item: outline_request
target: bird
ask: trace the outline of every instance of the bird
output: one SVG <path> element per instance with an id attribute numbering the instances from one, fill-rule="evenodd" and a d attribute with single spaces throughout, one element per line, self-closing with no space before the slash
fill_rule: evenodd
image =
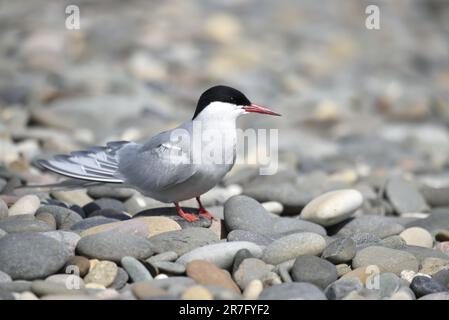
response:
<path id="1" fill-rule="evenodd" d="M 55 173 L 77 180 L 102 184 L 118 184 L 136 189 L 144 195 L 165 203 L 174 203 L 177 213 L 188 222 L 198 221 L 200 215 L 208 219 L 214 219 L 201 203 L 200 196 L 217 185 L 232 168 L 236 159 L 237 130 L 235 121 L 242 115 L 252 113 L 280 116 L 280 114 L 260 105 L 253 103 L 239 90 L 223 85 L 216 85 L 203 92 L 199 99 L 192 119 L 184 122 L 174 129 L 164 131 L 141 143 L 129 141 L 117 141 L 109 142 L 104 146 L 97 146 L 86 150 L 57 155 L 49 159 L 41 159 L 37 161 L 38 165 Z M 198 201 L 199 215 L 185 212 L 180 206 L 179 202 L 195 198 Z M 199 161 L 192 161 L 202 150 L 214 150 L 208 156 L 200 155 Z M 200 132 L 199 136 L 195 131 L 196 127 Z M 211 133 L 207 139 L 206 133 Z M 181 139 L 184 134 L 187 138 Z"/>

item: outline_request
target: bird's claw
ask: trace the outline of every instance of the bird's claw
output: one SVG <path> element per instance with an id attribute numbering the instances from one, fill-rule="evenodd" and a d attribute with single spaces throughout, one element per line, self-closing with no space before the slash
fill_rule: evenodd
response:
<path id="1" fill-rule="evenodd" d="M 179 215 L 184 219 L 189 222 L 192 222 L 200 220 L 198 219 L 200 218 L 196 215 L 191 213 L 180 212 Z"/>
<path id="2" fill-rule="evenodd" d="M 215 220 L 214 216 L 210 214 L 207 210 L 203 209 L 200 209 L 200 216 L 207 218 L 209 220 Z"/>

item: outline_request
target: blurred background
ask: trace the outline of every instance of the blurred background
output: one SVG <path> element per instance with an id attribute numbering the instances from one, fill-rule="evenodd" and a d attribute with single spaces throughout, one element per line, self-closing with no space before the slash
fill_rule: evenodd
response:
<path id="1" fill-rule="evenodd" d="M 284 114 L 281 118 L 247 116 L 239 122 L 241 127 L 278 128 L 281 168 L 305 175 L 318 172 L 351 182 L 361 177 L 382 177 L 397 173 L 421 175 L 436 184 L 449 184 L 449 1 L 359 1 L 269 0 L 172 1 L 109 1 L 5 0 L 0 2 L 0 159 L 3 169 L 20 174 L 23 180 L 38 182 L 51 179 L 29 165 L 32 160 L 49 154 L 67 152 L 112 140 L 141 140 L 192 117 L 199 94 L 213 85 L 224 84 L 238 88 L 254 101 Z M 67 30 L 65 8 L 71 4 L 79 5 L 81 19 L 80 30 Z M 366 29 L 366 6 L 376 4 L 380 10 L 380 30 Z"/>

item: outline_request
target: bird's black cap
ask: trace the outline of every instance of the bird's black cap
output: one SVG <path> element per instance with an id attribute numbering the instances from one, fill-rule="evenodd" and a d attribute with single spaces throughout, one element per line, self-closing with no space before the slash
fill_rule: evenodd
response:
<path id="1" fill-rule="evenodd" d="M 221 85 L 217 85 L 206 90 L 200 97 L 192 120 L 196 118 L 196 116 L 212 102 L 224 102 L 239 105 L 248 106 L 252 104 L 247 97 L 242 93 L 236 89 L 227 86 Z"/>

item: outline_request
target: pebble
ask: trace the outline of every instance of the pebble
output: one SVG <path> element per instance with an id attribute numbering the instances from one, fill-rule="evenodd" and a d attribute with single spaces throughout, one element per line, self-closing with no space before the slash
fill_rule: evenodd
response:
<path id="1" fill-rule="evenodd" d="M 353 270 L 351 268 L 349 265 L 345 264 L 338 264 L 337 266 L 336 264 L 337 272 L 339 278 L 343 276 Z"/>
<path id="2" fill-rule="evenodd" d="M 101 233 L 95 234 L 84 237 L 79 241 L 76 248 L 76 252 L 81 255 L 91 258 L 95 258 L 105 260 L 110 260 L 116 262 L 120 262 L 121 259 L 126 256 L 131 256 L 137 259 L 145 259 L 152 255 L 153 253 L 148 240 L 144 238 L 126 233 L 103 232 Z"/>
<path id="3" fill-rule="evenodd" d="M 0 239 L 0 269 L 8 274 L 14 279 L 18 279 L 31 280 L 45 277 L 56 272 L 64 266 L 68 258 L 65 248 L 60 242 L 38 233 L 16 233 L 14 234 L 9 234 Z"/>
<path id="4" fill-rule="evenodd" d="M 417 276 L 415 277 L 414 277 L 410 285 L 410 289 L 414 292 L 417 298 L 430 294 L 444 292 L 449 292 L 449 289 L 437 281 L 431 278 L 422 276 Z"/>
<path id="5" fill-rule="evenodd" d="M 75 288 L 69 288 L 64 284 L 43 280 L 34 280 L 31 285 L 31 290 L 35 295 L 40 297 L 50 295 L 64 295 L 81 294 L 85 293 L 84 288 L 77 289 Z"/>
<path id="6" fill-rule="evenodd" d="M 402 270 L 409 270 L 418 271 L 419 261 L 410 253 L 394 249 L 376 246 L 372 246 L 361 250 L 357 253 L 352 262 L 352 266 L 355 268 L 376 264 L 382 272 L 391 272 L 399 276 Z"/>
<path id="7" fill-rule="evenodd" d="M 264 208 L 266 210 L 271 213 L 279 215 L 281 214 L 283 210 L 283 206 L 282 203 L 275 201 L 269 201 L 261 204 Z"/>
<path id="8" fill-rule="evenodd" d="M 1 229 L 0 230 L 0 238 L 1 238 L 6 235 L 7 235 L 7 232 Z"/>
<path id="9" fill-rule="evenodd" d="M 63 244 L 66 251 L 67 256 L 74 256 L 75 254 L 75 249 L 78 242 L 81 238 L 79 235 L 73 232 L 58 230 L 54 230 L 56 231 L 43 232 L 42 235 L 52 238 L 58 241 Z"/>
<path id="10" fill-rule="evenodd" d="M 340 279 L 328 285 L 324 291 L 326 296 L 330 300 L 341 300 L 350 293 L 354 291 L 359 292 L 364 286 L 362 282 L 357 278 L 352 277 Z"/>
<path id="11" fill-rule="evenodd" d="M 36 219 L 31 215 L 17 215 L 11 216 L 0 220 L 0 228 L 8 233 L 13 233 L 34 232 L 44 232 L 54 230 L 51 226 L 46 223 Z"/>
<path id="12" fill-rule="evenodd" d="M 35 195 L 27 195 L 22 197 L 9 208 L 9 216 L 24 215 L 34 215 L 37 210 L 39 207 L 40 203 L 40 199 Z"/>
<path id="13" fill-rule="evenodd" d="M 444 286 L 449 288 L 449 270 L 447 269 L 443 269 L 437 272 L 432 275 L 432 278 L 440 283 Z"/>
<path id="14" fill-rule="evenodd" d="M 99 216 L 107 218 L 109 218 L 121 221 L 130 220 L 131 216 L 123 212 L 108 208 L 104 209 L 101 209 L 91 212 L 88 217 L 94 217 Z"/>
<path id="15" fill-rule="evenodd" d="M 406 248 L 407 246 L 407 244 L 405 240 L 400 236 L 392 236 L 385 238 L 378 242 L 377 244 L 393 249 L 397 249 L 401 250 Z"/>
<path id="16" fill-rule="evenodd" d="M 20 280 L 16 280 L 11 282 L 0 283 L 0 290 L 4 290 L 7 291 L 20 293 L 28 291 L 32 290 L 31 289 L 31 285 L 32 281 Z"/>
<path id="17" fill-rule="evenodd" d="M 43 205 L 36 211 L 36 215 L 37 215 L 43 212 L 52 214 L 56 221 L 57 229 L 69 230 L 73 224 L 82 220 L 82 218 L 79 214 L 72 210 L 60 206 L 52 205 Z"/>
<path id="18" fill-rule="evenodd" d="M 118 270 L 117 266 L 114 262 L 110 261 L 101 261 L 95 265 L 89 272 L 85 277 L 84 280 L 86 284 L 92 283 L 99 284 L 105 287 L 107 287 L 112 284 L 114 280 L 117 275 Z"/>
<path id="19" fill-rule="evenodd" d="M 33 293 L 29 291 L 25 291 L 27 292 L 20 293 L 16 293 L 15 296 L 16 300 L 39 300 L 39 298 Z"/>
<path id="20" fill-rule="evenodd" d="M 254 257 L 261 257 L 262 253 L 262 248 L 255 244 L 248 242 L 241 241 L 239 242 L 226 242 L 211 244 L 201 247 L 195 249 L 185 254 L 178 258 L 177 262 L 185 265 L 190 262 L 194 260 L 205 260 L 210 262 L 214 264 L 220 268 L 227 269 L 231 267 L 234 259 L 235 254 L 242 249 L 248 249 Z"/>
<path id="21" fill-rule="evenodd" d="M 440 242 L 448 242 L 449 240 L 449 230 L 439 230 L 435 235 L 435 239 Z"/>
<path id="22" fill-rule="evenodd" d="M 286 283 L 280 284 L 265 288 L 260 295 L 258 300 L 327 300 L 326 296 L 321 289 L 314 285 L 310 283 L 302 283 L 295 282 L 291 283 Z"/>
<path id="23" fill-rule="evenodd" d="M 403 282 L 400 277 L 394 274 L 389 272 L 384 272 L 386 273 L 381 273 L 379 276 L 379 289 L 378 287 L 379 293 L 381 298 L 388 298 L 390 297 L 398 291 L 401 287 L 403 283 Z"/>
<path id="24" fill-rule="evenodd" d="M 128 274 L 123 268 L 119 267 L 117 269 L 117 274 L 114 280 L 110 286 L 109 284 L 109 288 L 115 289 L 118 290 L 122 289 L 127 283 L 129 279 L 129 275 Z"/>
<path id="25" fill-rule="evenodd" d="M 325 248 L 322 254 L 322 258 L 323 258 L 335 264 L 338 264 L 350 261 L 353 259 L 356 253 L 356 244 L 354 240 L 350 238 L 342 238 L 333 241 Z"/>
<path id="26" fill-rule="evenodd" d="M 0 283 L 11 282 L 12 280 L 12 278 L 6 273 L 0 270 Z"/>
<path id="27" fill-rule="evenodd" d="M 389 298 L 391 300 L 415 300 L 416 298 L 416 297 L 412 290 L 408 287 L 402 286 L 404 287 L 399 288 L 399 290 L 391 295 Z"/>
<path id="28" fill-rule="evenodd" d="M 240 290 L 229 274 L 212 263 L 204 260 L 195 260 L 187 263 L 186 268 L 186 274 L 198 283 L 204 285 L 215 285 L 224 287 L 234 291 L 240 294 Z"/>
<path id="29" fill-rule="evenodd" d="M 272 271 L 273 267 L 271 267 L 261 260 L 256 258 L 247 258 L 242 261 L 237 268 L 233 273 L 233 277 L 238 286 L 243 290 L 245 289 L 248 284 L 252 281 L 257 279 L 259 280 L 266 279 L 268 273 Z"/>
<path id="30" fill-rule="evenodd" d="M 276 240 L 266 247 L 263 253 L 262 259 L 267 263 L 275 265 L 294 258 L 301 255 L 318 255 L 322 253 L 326 246 L 326 242 L 324 238 L 318 234 L 307 232 L 302 232 L 289 235 Z"/>
<path id="31" fill-rule="evenodd" d="M 74 256 L 69 258 L 64 267 L 65 272 L 68 273 L 74 273 L 80 276 L 80 277 L 84 277 L 89 271 L 90 267 L 90 263 L 88 259 L 82 256 Z"/>
<path id="32" fill-rule="evenodd" d="M 408 246 L 400 250 L 410 253 L 416 257 L 420 264 L 422 264 L 425 259 L 430 257 L 437 258 L 445 260 L 449 260 L 449 256 L 441 252 L 429 248 L 414 246 Z"/>
<path id="33" fill-rule="evenodd" d="M 431 257 L 428 257 L 421 262 L 421 266 L 419 272 L 422 273 L 432 276 L 436 273 L 442 270 L 449 270 L 449 260 Z"/>
<path id="34" fill-rule="evenodd" d="M 250 197 L 238 195 L 240 196 L 235 196 L 226 201 L 224 205 L 224 222 L 227 230 L 230 232 L 234 230 L 244 230 L 258 233 L 266 236 L 286 234 L 296 232 L 313 232 L 323 235 L 327 234 L 324 228 L 314 223 L 295 218 L 274 217 L 268 213 L 260 203 Z"/>
<path id="35" fill-rule="evenodd" d="M 149 240 L 151 243 L 153 250 L 158 253 L 169 251 L 175 252 L 176 254 L 180 256 L 196 248 L 210 244 L 217 243 L 219 240 L 215 233 L 208 229 L 195 227 L 174 231 L 165 232 L 151 237 Z"/>
<path id="36" fill-rule="evenodd" d="M 400 235 L 405 241 L 407 245 L 424 247 L 428 248 L 432 248 L 433 244 L 433 238 L 431 234 L 426 230 L 422 228 L 418 227 L 412 227 L 406 229 L 400 233 Z"/>
<path id="37" fill-rule="evenodd" d="M 232 273 L 236 272 L 243 260 L 250 258 L 254 258 L 254 257 L 250 251 L 246 249 L 239 249 L 241 250 L 237 251 L 234 257 L 232 268 Z"/>
<path id="38" fill-rule="evenodd" d="M 367 215 L 357 217 L 345 225 L 340 230 L 337 234 L 344 236 L 352 236 L 359 233 L 369 233 L 374 235 L 382 239 L 393 235 L 397 235 L 401 233 L 404 229 L 404 227 L 398 223 L 396 223 L 387 218 L 388 217 Z"/>
<path id="39" fill-rule="evenodd" d="M 99 185 L 101 186 L 97 186 L 89 187 L 87 190 L 87 194 L 91 197 L 95 199 L 104 198 L 113 198 L 121 201 L 125 201 L 133 196 L 135 192 L 135 190 L 130 188 L 126 188 L 112 187 L 104 185 Z"/>
<path id="40" fill-rule="evenodd" d="M 315 198 L 305 206 L 300 215 L 303 219 L 317 223 L 323 226 L 329 226 L 334 225 L 349 218 L 356 210 L 360 208 L 363 202 L 363 196 L 359 191 L 352 189 L 346 189 L 342 190 L 330 191 Z"/>
<path id="41" fill-rule="evenodd" d="M 0 198 L 0 220 L 8 216 L 8 211 L 9 213 L 8 207 L 4 200 Z"/>
<path id="42" fill-rule="evenodd" d="M 350 278 L 354 277 L 357 278 L 365 285 L 372 282 L 372 279 L 380 273 L 380 270 L 378 266 L 374 265 L 367 265 L 369 266 L 365 266 L 357 268 L 346 273 L 342 276 L 342 280 L 344 278 Z"/>
<path id="43" fill-rule="evenodd" d="M 298 257 L 297 257 L 295 261 L 291 270 L 292 279 L 297 282 L 304 282 L 311 283 L 323 289 L 338 279 L 337 269 L 333 264 L 321 258 L 315 256 L 307 255 L 303 255 Z"/>
<path id="44" fill-rule="evenodd" d="M 57 226 L 56 221 L 53 215 L 49 213 L 44 212 L 40 212 L 42 213 L 36 214 L 35 218 L 46 223 L 50 226 L 50 228 L 54 230 Z"/>
<path id="45" fill-rule="evenodd" d="M 156 254 L 147 259 L 147 262 L 154 263 L 152 264 L 159 262 L 171 262 L 175 261 L 179 257 L 177 253 L 173 251 L 167 251 L 162 253 Z"/>
<path id="46" fill-rule="evenodd" d="M 248 283 L 243 292 L 243 297 L 246 299 L 251 300 L 255 300 L 259 298 L 260 294 L 263 290 L 263 285 L 262 281 L 258 279 L 255 279 Z"/>
<path id="47" fill-rule="evenodd" d="M 82 207 L 88 203 L 92 201 L 92 200 L 87 194 L 85 189 L 76 189 L 76 190 L 54 191 L 51 192 L 51 194 L 54 198 L 64 202 L 77 205 Z"/>
<path id="48" fill-rule="evenodd" d="M 160 288 L 152 285 L 152 282 L 144 281 L 140 282 L 138 282 L 132 285 L 131 289 L 133 294 L 135 295 L 137 299 L 144 300 L 149 299 L 160 298 L 166 296 L 170 295 L 169 294 L 166 290 Z"/>
<path id="49" fill-rule="evenodd" d="M 161 261 L 157 262 L 153 262 L 153 264 L 160 272 L 164 272 L 173 275 L 181 275 L 185 273 L 186 269 L 184 265 L 178 263 L 165 261 Z"/>
<path id="50" fill-rule="evenodd" d="M 227 239 L 229 242 L 236 241 L 248 241 L 256 244 L 261 246 L 265 246 L 269 244 L 274 241 L 274 239 L 256 232 L 249 231 L 243 230 L 234 230 L 227 234 Z"/>
<path id="51" fill-rule="evenodd" d="M 386 187 L 386 194 L 388 198 L 392 204 L 396 212 L 400 214 L 414 212 L 425 212 L 429 211 L 429 207 L 421 193 L 409 182 L 400 177 L 393 177 L 388 180 Z"/>
<path id="52" fill-rule="evenodd" d="M 145 268 L 145 266 L 136 259 L 132 257 L 128 256 L 126 256 L 121 259 L 121 264 L 124 269 L 129 275 L 133 282 L 139 282 L 148 280 L 152 280 L 153 278 L 149 271 Z"/>
<path id="53" fill-rule="evenodd" d="M 87 218 L 73 224 L 70 229 L 71 231 L 75 231 L 80 233 L 81 234 L 85 231 L 90 229 L 97 230 L 99 229 L 92 229 L 94 228 L 98 226 L 99 226 L 112 223 L 119 222 L 117 219 L 102 217 L 103 216 L 96 216 L 94 217 Z M 97 232 L 91 232 L 94 233 L 99 233 Z"/>
<path id="54" fill-rule="evenodd" d="M 208 289 L 203 286 L 196 285 L 196 286 L 189 287 L 186 291 L 182 294 L 181 299 L 186 300 L 212 300 L 214 299 L 213 295 Z"/>
<path id="55" fill-rule="evenodd" d="M 125 212 L 126 208 L 124 204 L 120 201 L 116 199 L 110 198 L 100 198 L 86 204 L 82 207 L 87 216 L 91 214 L 95 211 L 102 209 L 113 209 L 116 211 L 121 212 Z"/>
<path id="56" fill-rule="evenodd" d="M 50 276 L 45 279 L 46 282 L 50 282 L 65 286 L 67 289 L 71 289 L 74 290 L 84 288 L 85 284 L 84 285 L 84 281 L 80 276 L 73 274 L 55 274 Z"/>
<path id="57" fill-rule="evenodd" d="M 437 293 L 433 293 L 425 295 L 418 299 L 419 300 L 449 300 L 449 292 L 439 292 Z"/>

